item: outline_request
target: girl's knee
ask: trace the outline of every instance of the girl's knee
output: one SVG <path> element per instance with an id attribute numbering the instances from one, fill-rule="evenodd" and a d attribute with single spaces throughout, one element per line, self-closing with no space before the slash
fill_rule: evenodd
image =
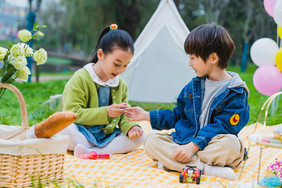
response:
<path id="1" fill-rule="evenodd" d="M 132 140 L 136 146 L 137 147 L 139 147 L 143 145 L 146 137 L 147 136 L 144 132 L 143 135 L 137 139 L 133 140 Z"/>

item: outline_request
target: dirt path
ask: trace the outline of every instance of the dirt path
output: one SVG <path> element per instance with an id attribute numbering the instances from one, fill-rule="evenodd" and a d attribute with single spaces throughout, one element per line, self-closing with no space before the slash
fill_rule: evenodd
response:
<path id="1" fill-rule="evenodd" d="M 53 80 L 66 80 L 70 79 L 72 75 L 63 75 L 51 76 L 48 75 L 44 76 L 40 76 L 39 78 L 39 82 Z M 36 77 L 34 76 L 32 76 L 31 79 L 32 82 L 36 82 Z"/>

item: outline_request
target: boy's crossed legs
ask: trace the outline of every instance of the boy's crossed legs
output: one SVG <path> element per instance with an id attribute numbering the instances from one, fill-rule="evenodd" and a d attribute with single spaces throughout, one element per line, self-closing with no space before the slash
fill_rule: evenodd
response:
<path id="1" fill-rule="evenodd" d="M 203 151 L 199 151 L 194 155 L 192 156 L 190 160 L 185 163 L 180 162 L 173 158 L 172 155 L 173 152 L 179 145 L 173 141 L 171 136 L 165 133 L 152 133 L 147 136 L 144 145 L 145 151 L 148 156 L 154 160 L 158 161 L 166 168 L 172 170 L 181 172 L 185 165 L 197 166 L 197 168 L 203 170 L 203 174 L 207 175 L 216 176 L 228 179 L 233 180 L 237 179 L 237 177 L 232 169 L 240 164 L 243 158 L 244 154 L 244 148 L 242 143 L 236 136 L 227 134 L 229 135 L 221 134 L 223 135 L 218 135 L 212 139 Z M 230 167 L 223 167 L 228 166 Z"/>

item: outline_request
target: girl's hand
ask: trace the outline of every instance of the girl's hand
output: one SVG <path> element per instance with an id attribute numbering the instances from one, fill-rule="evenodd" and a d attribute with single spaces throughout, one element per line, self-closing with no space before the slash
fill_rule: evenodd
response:
<path id="1" fill-rule="evenodd" d="M 126 108 L 124 113 L 127 118 L 127 120 L 132 121 L 138 121 L 145 120 L 150 121 L 150 116 L 149 112 L 146 111 L 139 107 L 133 107 L 131 108 Z"/>
<path id="2" fill-rule="evenodd" d="M 199 147 L 195 143 L 191 142 L 190 143 L 183 145 L 180 146 L 175 149 L 172 155 L 172 157 L 176 159 L 177 161 L 182 162 L 184 163 L 189 161 L 189 160 L 193 155 L 195 152 L 199 151 Z"/>
<path id="3" fill-rule="evenodd" d="M 126 103 L 122 103 L 120 104 L 113 104 L 109 106 L 107 106 L 107 113 L 109 117 L 116 117 L 122 115 L 124 113 L 125 109 L 127 106 L 127 104 Z"/>
<path id="4" fill-rule="evenodd" d="M 129 139 L 136 139 L 142 136 L 143 135 L 143 131 L 139 126 L 135 126 L 133 127 L 128 131 L 128 135 Z"/>

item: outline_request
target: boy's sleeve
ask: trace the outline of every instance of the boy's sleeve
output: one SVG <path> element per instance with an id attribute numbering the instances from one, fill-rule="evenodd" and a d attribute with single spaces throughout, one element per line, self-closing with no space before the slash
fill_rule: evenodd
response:
<path id="1" fill-rule="evenodd" d="M 148 112 L 150 113 L 150 121 L 152 128 L 159 130 L 167 129 L 171 129 L 175 127 L 176 122 L 181 119 L 184 115 L 184 110 L 185 104 L 184 93 L 186 86 L 181 92 L 178 97 L 177 102 L 177 106 L 172 110 L 160 110 L 158 111 L 156 110 Z"/>
<path id="2" fill-rule="evenodd" d="M 76 123 L 88 126 L 107 124 L 109 123 L 108 120 L 107 111 L 106 107 L 88 108 L 87 106 L 86 91 L 84 90 L 88 88 L 83 88 L 82 79 L 82 78 L 76 75 L 75 74 L 67 84 L 63 93 L 63 101 L 64 111 L 71 111 L 76 113 L 77 115 L 77 120 L 74 122 Z"/>
<path id="3" fill-rule="evenodd" d="M 123 113 L 120 118 L 119 126 L 122 132 L 127 136 L 128 136 L 127 134 L 130 129 L 134 126 L 139 126 L 141 128 L 138 122 L 134 121 L 128 121 L 125 115 Z M 126 84 L 124 84 L 124 88 L 125 88 L 123 92 L 122 101 L 122 102 L 126 103 L 128 108 L 131 106 L 128 103 L 128 88 Z"/>
<path id="4" fill-rule="evenodd" d="M 221 107 L 222 111 L 219 115 L 216 115 L 212 121 L 214 123 L 207 124 L 206 126 L 199 130 L 198 136 L 193 139 L 192 142 L 198 145 L 202 151 L 205 148 L 213 137 L 219 134 L 232 134 L 237 135 L 244 126 L 248 123 L 249 119 L 249 109 L 247 93 L 244 91 L 242 95 L 241 93 L 238 99 L 238 94 L 234 97 L 228 102 L 226 102 L 226 104 L 222 109 Z"/>

